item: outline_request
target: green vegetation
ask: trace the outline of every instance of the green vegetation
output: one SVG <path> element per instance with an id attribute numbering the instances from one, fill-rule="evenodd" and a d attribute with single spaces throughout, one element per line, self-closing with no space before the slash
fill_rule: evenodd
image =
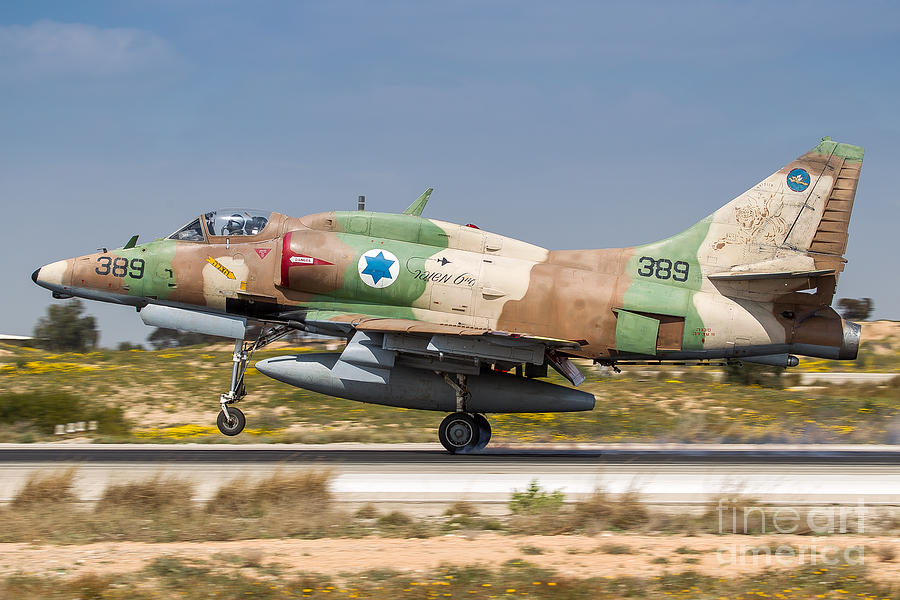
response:
<path id="1" fill-rule="evenodd" d="M 622 598 L 653 599 L 668 597 L 701 600 L 744 597 L 809 598 L 894 598 L 898 592 L 895 586 L 873 581 L 863 567 L 839 566 L 825 570 L 809 566 L 724 579 L 692 572 L 666 573 L 660 576 L 632 575 L 583 579 L 564 576 L 521 560 L 511 560 L 496 570 L 474 566 L 441 568 L 425 574 L 408 574 L 387 570 L 347 573 L 334 577 L 315 574 L 283 573 L 276 565 L 268 568 L 250 565 L 238 571 L 227 555 L 207 561 L 174 556 L 156 559 L 141 570 L 130 574 L 102 575 L 89 573 L 73 578 L 18 575 L 8 577 L 0 583 L 0 596 L 22 600 L 126 598 L 137 600 L 164 598 L 187 599 L 204 598 L 278 600 L 301 597 L 320 598 L 358 598 L 393 600 L 397 598 L 472 598 L 477 599 L 522 597 L 582 600 L 598 598 L 613 600 Z"/>
<path id="2" fill-rule="evenodd" d="M 542 489 L 536 479 L 531 481 L 528 488 L 522 491 L 514 490 L 509 505 L 510 511 L 514 514 L 531 514 L 559 510 L 564 501 L 564 497 L 561 491 L 557 490 L 549 492 Z"/>
<path id="3" fill-rule="evenodd" d="M 86 353 L 57 353 L 0 345 L 0 442 L 53 440 L 53 425 L 78 421 L 100 420 L 100 430 L 85 434 L 100 442 L 190 442 L 213 443 L 281 442 L 312 443 L 343 442 L 433 442 L 443 414 L 363 404 L 297 389 L 267 378 L 250 368 L 246 380 L 249 395 L 240 405 L 248 417 L 247 431 L 233 439 L 220 434 L 214 424 L 218 396 L 227 386 L 231 362 L 230 343 L 216 346 L 176 348 L 157 351 L 97 351 Z M 489 415 L 494 430 L 492 445 L 519 442 L 783 442 L 900 443 L 900 377 L 884 384 L 859 384 L 800 386 L 796 369 L 772 380 L 746 379 L 747 385 L 718 380 L 715 367 L 629 367 L 619 376 L 584 364 L 587 380 L 580 388 L 596 395 L 596 409 L 583 413 L 515 414 Z M 803 359 L 802 369 L 815 372 L 832 370 L 895 371 L 900 363 L 900 347 L 896 335 L 872 339 L 864 344 L 859 360 L 853 363 Z M 319 347 L 268 349 L 255 355 L 255 359 L 312 350 L 321 351 Z M 766 371 L 747 365 L 738 371 L 748 376 Z M 564 384 L 563 379 L 551 371 L 550 382 Z"/>
<path id="4" fill-rule="evenodd" d="M 195 345 L 206 345 L 218 343 L 223 340 L 214 336 L 165 328 L 156 328 L 148 335 L 147 340 L 155 350 L 162 350 L 171 348 Z"/>
<path id="5" fill-rule="evenodd" d="M 0 424 L 25 426 L 41 434 L 53 434 L 55 425 L 74 421 L 98 421 L 98 433 L 108 435 L 127 435 L 129 427 L 125 420 L 122 406 L 108 406 L 89 401 L 84 398 L 67 392 L 36 391 L 28 393 L 0 393 Z"/>
<path id="6" fill-rule="evenodd" d="M 60 304 L 52 304 L 48 306 L 46 315 L 38 320 L 34 330 L 34 336 L 43 348 L 54 351 L 63 351 L 84 352 L 96 347 L 99 336 L 96 326 L 96 319 L 91 316 L 83 316 L 84 306 L 80 299 L 76 298 Z"/>
<path id="7" fill-rule="evenodd" d="M 844 318 L 853 321 L 864 321 L 868 319 L 874 310 L 874 301 L 870 298 L 855 299 L 847 298 L 842 298 L 837 301 L 838 308 Z"/>

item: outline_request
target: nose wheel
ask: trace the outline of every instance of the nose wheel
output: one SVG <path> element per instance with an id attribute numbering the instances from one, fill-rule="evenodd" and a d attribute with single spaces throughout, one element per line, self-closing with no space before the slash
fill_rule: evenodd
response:
<path id="1" fill-rule="evenodd" d="M 217 426 L 221 433 L 228 436 L 235 436 L 242 432 L 246 423 L 246 418 L 242 411 L 234 406 L 228 407 L 223 406 L 223 410 L 219 412 L 217 419 Z"/>
<path id="2" fill-rule="evenodd" d="M 440 442 L 450 454 L 460 454 L 482 449 L 487 445 L 491 436 L 491 428 L 489 422 L 483 415 L 477 414 L 473 415 L 465 412 L 457 412 L 449 415 L 442 421 L 438 433 Z"/>

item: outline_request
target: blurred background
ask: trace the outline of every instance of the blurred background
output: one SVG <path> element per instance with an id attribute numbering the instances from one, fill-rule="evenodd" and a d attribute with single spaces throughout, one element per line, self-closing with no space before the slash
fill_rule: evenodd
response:
<path id="1" fill-rule="evenodd" d="M 0 333 L 28 335 L 52 299 L 28 279 L 34 268 L 55 260 L 122 244 L 134 233 L 145 239 L 166 236 L 198 213 L 221 206 L 249 206 L 300 215 L 331 209 L 354 209 L 357 195 L 366 194 L 371 210 L 400 211 L 429 186 L 437 188 L 425 216 L 467 223 L 554 249 L 623 246 L 659 239 L 686 228 L 828 136 L 867 148 L 851 229 L 847 266 L 837 297 L 874 299 L 873 318 L 896 318 L 900 291 L 891 246 L 900 214 L 895 178 L 900 120 L 897 111 L 900 8 L 891 2 L 695 3 L 379 2 L 197 2 L 43 2 L 6 4 L 0 10 L 0 192 L 4 221 L 0 275 L 5 283 Z M 97 318 L 100 346 L 145 342 L 148 332 L 131 309 L 90 303 L 86 311 Z"/>

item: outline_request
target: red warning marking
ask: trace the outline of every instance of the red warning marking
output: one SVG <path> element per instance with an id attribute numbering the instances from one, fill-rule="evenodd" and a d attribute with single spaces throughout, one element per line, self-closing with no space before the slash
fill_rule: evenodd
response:
<path id="1" fill-rule="evenodd" d="M 292 233 L 288 233 L 283 238 L 283 242 L 281 266 L 281 277 L 282 285 L 287 285 L 289 281 L 289 268 L 299 266 L 332 265 L 333 263 L 320 259 L 306 255 L 297 253 L 291 250 L 291 241 Z"/>
<path id="2" fill-rule="evenodd" d="M 272 249 L 266 248 L 256 248 L 255 251 L 261 259 L 265 259 L 271 250 Z"/>

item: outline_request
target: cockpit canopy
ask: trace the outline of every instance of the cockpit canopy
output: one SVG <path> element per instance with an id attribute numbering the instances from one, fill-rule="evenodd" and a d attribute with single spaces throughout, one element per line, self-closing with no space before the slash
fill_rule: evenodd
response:
<path id="1" fill-rule="evenodd" d="M 205 241 L 207 236 L 251 236 L 259 234 L 265 227 L 269 220 L 271 212 L 252 209 L 239 208 L 235 209 L 227 208 L 208 212 L 192 221 L 169 236 L 169 239 L 185 241 Z"/>

